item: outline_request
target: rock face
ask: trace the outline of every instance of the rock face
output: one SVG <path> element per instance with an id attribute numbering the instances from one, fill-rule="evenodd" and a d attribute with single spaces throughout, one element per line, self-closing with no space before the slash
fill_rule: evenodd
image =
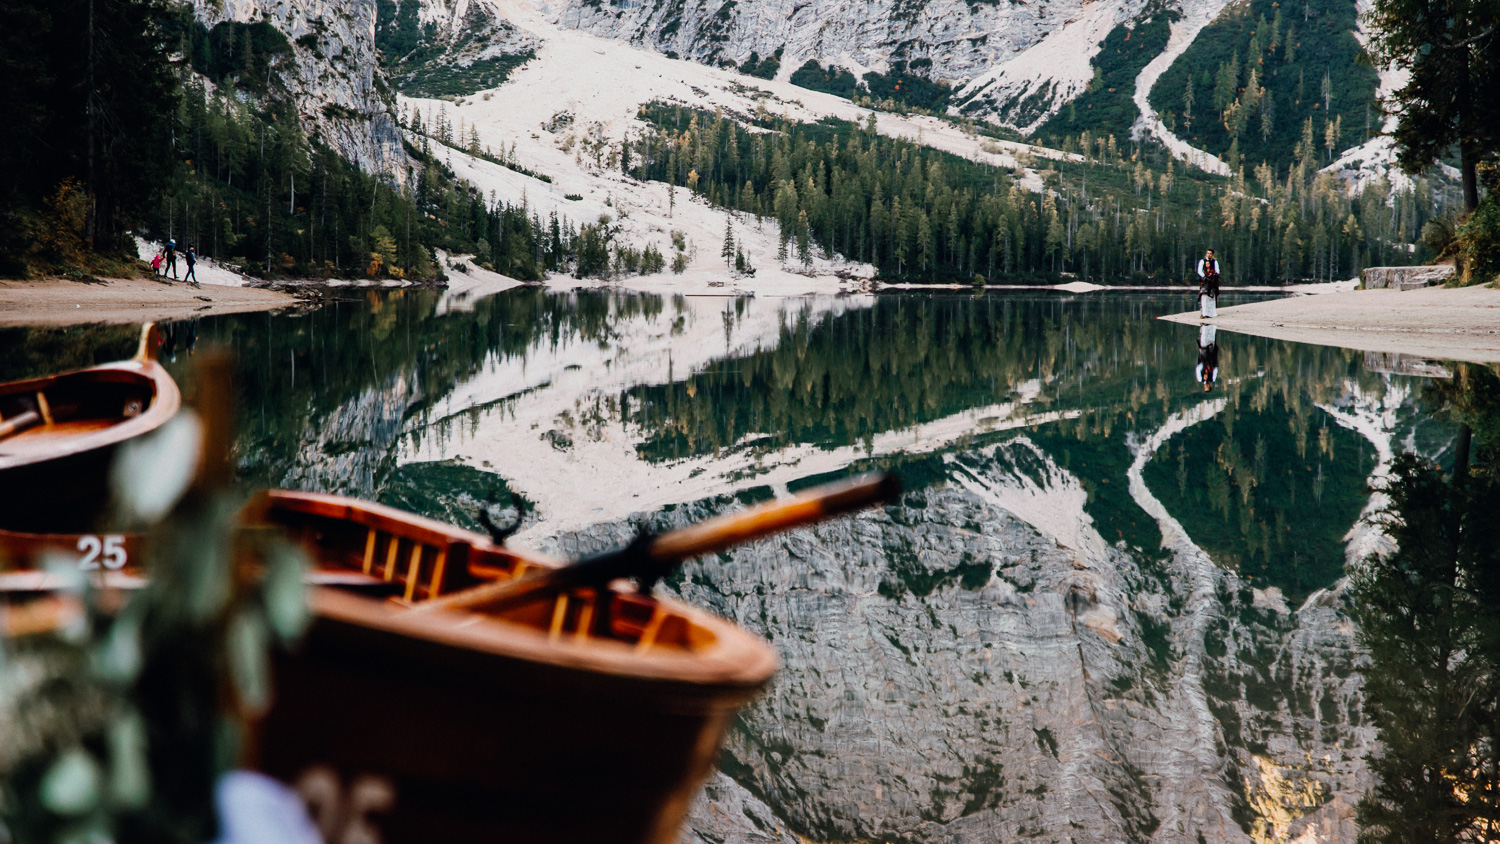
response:
<path id="1" fill-rule="evenodd" d="M 1409 290 L 1442 283 L 1454 277 L 1456 268 L 1449 263 L 1429 266 L 1370 267 L 1361 271 L 1361 281 L 1364 289 L 1382 289 Z"/>
<path id="2" fill-rule="evenodd" d="M 744 713 L 716 777 L 692 814 L 690 841 L 751 843 L 843 840 L 970 841 L 1282 841 L 1311 832 L 1310 841 L 1353 841 L 1351 802 L 1369 785 L 1364 761 L 1374 731 L 1361 719 L 1356 650 L 1342 583 L 1290 609 L 1273 595 L 1258 595 L 1164 523 L 1162 550 L 1107 545 L 1083 512 L 1080 482 L 1024 438 L 947 456 L 946 479 L 907 494 L 902 504 L 691 563 L 672 586 L 681 596 L 767 636 L 786 663 L 768 693 Z M 584 552 L 629 539 L 634 526 L 616 523 L 557 539 L 557 551 Z M 658 528 L 701 518 L 728 505 L 718 499 L 654 517 Z"/>
<path id="3" fill-rule="evenodd" d="M 392 109 L 394 98 L 381 77 L 374 42 L 376 0 L 193 0 L 197 18 L 209 29 L 225 21 L 247 23 L 263 20 L 277 28 L 291 42 L 294 53 L 294 71 L 282 74 L 284 83 L 299 108 L 309 136 L 318 136 L 368 173 L 386 173 L 399 182 L 405 179 L 407 160 Z"/>
<path id="4" fill-rule="evenodd" d="M 762 58 L 781 52 L 779 77 L 784 79 L 810 59 L 846 67 L 859 76 L 868 71 L 887 72 L 893 62 L 905 62 L 931 78 L 958 86 L 983 77 L 982 83 L 965 90 L 956 106 L 959 111 L 1021 127 L 1039 122 L 1086 86 L 1093 75 L 1089 60 L 1112 27 L 1140 12 L 1146 0 L 1114 0 L 1100 4 L 1071 0 L 1039 2 L 990 2 L 986 0 L 747 0 L 665 0 L 661 2 L 565 0 L 553 11 L 559 24 L 653 48 L 665 53 L 711 64 L 743 64 L 753 53 Z M 1086 25 L 1067 28 L 1075 37 L 998 79 L 999 68 L 1073 22 L 1086 19 Z"/>

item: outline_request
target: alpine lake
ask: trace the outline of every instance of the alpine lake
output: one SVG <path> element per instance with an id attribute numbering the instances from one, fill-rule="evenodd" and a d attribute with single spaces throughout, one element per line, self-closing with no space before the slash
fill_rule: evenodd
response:
<path id="1" fill-rule="evenodd" d="M 673 296 L 523 287 L 480 298 L 427 290 L 359 291 L 301 313 L 224 316 L 168 325 L 161 357 L 186 386 L 196 352 L 217 345 L 236 355 L 240 474 L 248 485 L 320 490 L 371 499 L 479 530 L 479 509 L 523 522 L 512 543 L 567 557 L 625 544 L 642 528 L 667 529 L 869 469 L 897 471 L 906 490 L 899 503 L 690 562 L 660 587 L 768 638 L 784 662 L 769 691 L 741 714 L 716 774 L 691 814 L 688 840 L 707 842 L 1101 840 L 1286 840 L 1313 829 L 1324 840 L 1352 840 L 1353 805 L 1369 787 L 1374 728 L 1366 717 L 1346 570 L 1379 543 L 1370 484 L 1402 450 L 1447 463 L 1455 432 L 1423 399 L 1444 364 L 1217 332 L 1219 378 L 1207 391 L 1197 376 L 1202 331 L 1155 318 L 1193 307 L 1188 294 L 999 292 L 796 298 Z M 130 356 L 138 328 L 0 329 L 0 378 L 8 380 Z"/>

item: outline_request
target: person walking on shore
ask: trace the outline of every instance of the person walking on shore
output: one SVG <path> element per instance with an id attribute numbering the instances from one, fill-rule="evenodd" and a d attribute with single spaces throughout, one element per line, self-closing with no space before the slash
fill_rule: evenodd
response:
<path id="1" fill-rule="evenodd" d="M 163 270 L 163 276 L 165 276 L 168 268 L 170 269 L 173 280 L 177 279 L 176 245 L 174 240 L 169 239 L 163 251 L 166 259 L 165 266 Z"/>
<path id="2" fill-rule="evenodd" d="M 1200 280 L 1199 294 L 1200 312 L 1201 319 L 1211 319 L 1216 318 L 1216 300 L 1219 293 L 1220 277 L 1220 266 L 1213 250 L 1209 249 L 1197 265 L 1197 273 Z"/>
<path id="3" fill-rule="evenodd" d="M 183 280 L 192 282 L 194 286 L 198 286 L 198 281 L 195 274 L 196 256 L 193 245 L 188 245 L 184 252 L 184 256 L 186 264 L 186 270 Z"/>
<path id="4" fill-rule="evenodd" d="M 151 260 L 150 264 L 154 276 L 162 273 L 161 269 L 163 262 L 163 256 L 160 250 Z"/>

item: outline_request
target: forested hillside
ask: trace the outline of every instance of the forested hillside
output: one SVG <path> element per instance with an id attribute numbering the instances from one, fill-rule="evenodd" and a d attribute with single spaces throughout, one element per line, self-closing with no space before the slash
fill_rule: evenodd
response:
<path id="1" fill-rule="evenodd" d="M 1133 100 L 1136 78 L 1144 67 L 1166 47 L 1172 24 L 1181 18 L 1178 12 L 1153 5 L 1140 19 L 1118 25 L 1107 36 L 1093 60 L 1094 76 L 1084 92 L 1065 106 L 1037 130 L 1036 137 L 1056 145 L 1063 136 L 1088 130 L 1094 132 L 1118 132 L 1134 123 L 1140 113 Z"/>
<path id="2" fill-rule="evenodd" d="M 165 23 L 175 15 L 164 0 L 141 0 L 129 3 L 92 3 L 85 0 L 61 0 L 43 4 L 0 3 L 0 111 L 7 124 L 6 140 L 0 144 L 0 275 L 25 274 L 32 265 L 68 268 L 78 273 L 113 270 L 129 251 L 129 232 L 152 212 L 172 170 L 170 126 L 164 118 L 173 113 L 181 96 L 168 53 L 175 44 L 165 37 Z"/>
<path id="3" fill-rule="evenodd" d="M 1357 11 L 1355 0 L 1310 0 L 1292 5 L 1269 0 L 1248 0 L 1228 6 L 1214 22 L 1205 27 L 1185 53 L 1163 74 L 1151 91 L 1150 100 L 1168 127 L 1190 143 L 1222 158 L 1234 169 L 1266 162 L 1278 169 L 1312 154 L 1318 163 L 1327 164 L 1343 150 L 1361 144 L 1380 128 L 1382 116 L 1374 97 L 1379 78 L 1368 62 L 1360 61 L 1361 49 L 1354 35 Z"/>
<path id="4" fill-rule="evenodd" d="M 285 81 L 294 53 L 285 35 L 268 22 L 201 24 L 190 6 L 142 0 L 118 4 L 65 3 L 0 10 L 0 98 L 20 130 L 0 151 L 0 275 L 133 273 L 134 233 L 177 242 L 257 276 L 437 278 L 436 249 L 480 254 L 480 261 L 523 279 L 539 279 L 546 271 L 576 268 L 584 233 L 565 222 L 547 221 L 500 198 L 488 200 L 419 150 L 412 149 L 405 174 L 363 172 L 316 135 L 309 136 Z"/>
<path id="5" fill-rule="evenodd" d="M 1056 278 L 1064 272 L 1102 283 L 1186 280 L 1196 256 L 1206 247 L 1216 248 L 1233 283 L 1258 283 L 1345 278 L 1372 263 L 1405 263 L 1423 256 L 1405 247 L 1435 210 L 1428 189 L 1398 193 L 1391 203 L 1388 185 L 1372 182 L 1361 195 L 1347 196 L 1337 177 L 1317 173 L 1313 161 L 1301 161 L 1281 172 L 1267 166 L 1229 181 L 1183 169 L 1155 147 L 1129 148 L 1112 135 L 1065 137 L 1064 148 L 1081 155 L 1076 161 L 1050 163 L 1045 194 L 1024 191 L 1005 170 L 878 134 L 872 126 L 829 120 L 813 125 L 763 118 L 756 133 L 724 117 L 658 103 L 642 111 L 655 131 L 629 141 L 621 162 L 627 172 L 687 187 L 713 204 L 775 221 L 787 259 L 807 263 L 818 253 L 871 262 L 886 279 Z"/>

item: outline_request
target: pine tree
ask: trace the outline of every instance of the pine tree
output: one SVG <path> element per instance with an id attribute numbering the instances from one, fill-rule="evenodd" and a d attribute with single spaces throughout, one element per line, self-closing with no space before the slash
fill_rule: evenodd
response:
<path id="1" fill-rule="evenodd" d="M 732 230 L 732 217 L 726 214 L 726 226 L 724 238 L 721 248 L 721 255 L 725 260 L 727 269 L 733 269 L 736 246 Z"/>
<path id="2" fill-rule="evenodd" d="M 796 227 L 797 253 L 800 262 L 806 267 L 811 267 L 812 261 L 811 240 L 807 212 L 803 210 L 798 212 Z"/>
<path id="3" fill-rule="evenodd" d="M 1458 147 L 1465 208 L 1471 212 L 1479 203 L 1477 169 L 1481 162 L 1500 156 L 1500 99 L 1495 96 L 1496 79 L 1500 79 L 1500 34 L 1496 27 L 1496 12 L 1493 0 L 1375 0 L 1367 18 L 1371 29 L 1369 48 L 1378 65 L 1390 64 L 1411 72 L 1410 82 L 1394 94 L 1397 123 L 1394 133 L 1400 164 L 1414 172 L 1431 165 L 1453 147 Z"/>

